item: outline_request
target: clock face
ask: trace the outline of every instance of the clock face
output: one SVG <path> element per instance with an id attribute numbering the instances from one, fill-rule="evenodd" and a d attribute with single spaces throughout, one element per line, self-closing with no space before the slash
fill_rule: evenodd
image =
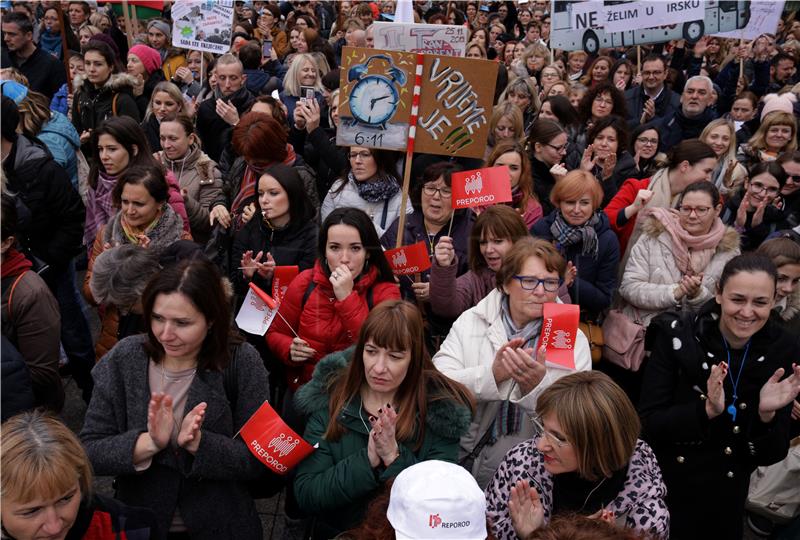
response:
<path id="1" fill-rule="evenodd" d="M 399 95 L 393 84 L 385 77 L 378 75 L 369 75 L 358 81 L 350 94 L 349 101 L 350 108 L 354 118 L 362 123 L 373 125 L 385 124 L 394 115 L 399 101 Z"/>

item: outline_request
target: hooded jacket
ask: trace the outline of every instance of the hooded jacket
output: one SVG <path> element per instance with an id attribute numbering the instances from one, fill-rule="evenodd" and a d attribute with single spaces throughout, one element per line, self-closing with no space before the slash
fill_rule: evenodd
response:
<path id="1" fill-rule="evenodd" d="M 727 227 L 709 264 L 703 269 L 703 281 L 699 294 L 693 298 L 683 298 L 679 303 L 675 299 L 673 293 L 683 277 L 683 273 L 677 266 L 673 255 L 671 237 L 662 223 L 654 218 L 649 218 L 642 224 L 642 233 L 630 253 L 619 288 L 619 295 L 626 301 L 622 311 L 632 320 L 641 320 L 646 327 L 652 318 L 668 309 L 680 307 L 695 311 L 715 294 L 718 280 L 726 263 L 740 253 L 739 244 L 739 235 L 732 227 Z"/>
<path id="2" fill-rule="evenodd" d="M 290 388 L 294 389 L 311 379 L 315 364 L 327 354 L 345 349 L 356 342 L 362 324 L 369 314 L 370 307 L 367 295 L 371 289 L 372 307 L 390 299 L 400 299 L 399 286 L 393 282 L 378 282 L 378 269 L 371 264 L 356 282 L 353 291 L 343 300 L 336 299 L 331 283 L 318 260 L 312 269 L 302 271 L 291 283 L 279 308 L 281 316 L 273 320 L 266 337 L 271 351 L 287 365 L 287 375 Z M 287 323 L 317 352 L 313 359 L 299 364 L 291 360 L 289 351 L 294 335 Z M 304 304 L 303 299 L 312 280 L 316 284 Z"/>
<path id="3" fill-rule="evenodd" d="M 648 538 L 666 540 L 669 536 L 669 514 L 665 500 L 667 492 L 656 457 L 651 448 L 643 440 L 638 440 L 627 467 L 627 473 L 622 490 L 605 508 L 613 512 L 616 525 L 646 534 Z M 545 469 L 543 455 L 536 447 L 535 440 L 531 439 L 521 443 L 511 450 L 500 465 L 486 491 L 487 507 L 487 517 L 497 540 L 514 540 L 518 538 L 513 526 L 508 505 L 512 486 L 519 480 L 530 482 L 537 490 L 543 506 L 545 525 L 553 518 L 554 486 L 553 475 Z"/>
<path id="4" fill-rule="evenodd" d="M 126 73 L 114 73 L 110 77 L 103 86 L 97 88 L 84 77 L 79 76 L 75 79 L 72 115 L 72 122 L 79 134 L 87 130 L 92 130 L 98 127 L 102 121 L 112 116 L 128 116 L 132 118 L 138 123 L 140 119 L 139 110 L 133 96 L 133 88 L 136 82 L 132 76 Z M 95 155 L 89 145 L 84 145 L 85 153 Z"/>
<path id="5" fill-rule="evenodd" d="M 399 441 L 400 456 L 388 467 L 371 468 L 367 455 L 369 425 L 359 396 L 355 396 L 333 421 L 339 422 L 346 430 L 338 441 L 325 440 L 324 434 L 331 421 L 329 383 L 346 369 L 351 360 L 354 348 L 329 355 L 319 362 L 310 381 L 298 390 L 294 400 L 298 410 L 308 418 L 303 439 L 313 445 L 318 443 L 319 447 L 298 466 L 294 487 L 299 506 L 308 513 L 317 516 L 316 533 L 327 534 L 326 539 L 358 524 L 363 517 L 367 506 L 385 482 L 416 463 L 428 460 L 456 461 L 458 453 L 458 440 L 468 429 L 471 414 L 468 408 L 449 400 L 434 399 L 436 390 L 428 384 L 428 400 L 422 445 L 416 450 L 416 435 L 409 441 Z"/>
<path id="6" fill-rule="evenodd" d="M 31 250 L 35 256 L 54 266 L 63 267 L 81 250 L 85 209 L 79 194 L 73 187 L 64 169 L 56 163 L 44 145 L 20 134 L 3 166 L 8 182 L 8 189 L 18 194 L 32 215 L 27 227 L 21 227 L 16 236 L 22 245 Z"/>
<path id="7" fill-rule="evenodd" d="M 51 111 L 51 119 L 42 126 L 37 138 L 45 144 L 56 162 L 64 168 L 69 176 L 74 189 L 78 191 L 78 159 L 76 153 L 81 149 L 79 134 L 66 116 L 56 111 Z"/>

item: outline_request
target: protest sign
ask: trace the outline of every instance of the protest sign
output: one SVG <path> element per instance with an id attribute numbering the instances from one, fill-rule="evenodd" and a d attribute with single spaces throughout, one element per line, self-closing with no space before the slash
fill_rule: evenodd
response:
<path id="1" fill-rule="evenodd" d="M 452 199 L 452 205 L 455 209 L 490 206 L 499 203 L 512 201 L 512 197 L 510 181 L 510 172 L 507 166 L 497 166 L 499 167 L 484 168 L 475 170 L 452 173 L 451 177 Z"/>
<path id="2" fill-rule="evenodd" d="M 298 266 L 279 266 L 274 269 L 273 280 L 273 296 L 271 297 L 251 282 L 247 294 L 235 320 L 238 327 L 242 330 L 249 333 L 262 336 L 265 334 L 278 312 L 279 305 L 292 279 L 298 275 Z"/>
<path id="3" fill-rule="evenodd" d="M 343 146 L 360 146 L 393 150 L 407 150 L 412 96 L 416 65 L 416 54 L 403 52 L 345 47 L 343 53 L 339 115 L 340 125 L 337 131 L 337 144 Z M 418 115 L 419 125 L 416 133 L 415 152 L 482 158 L 488 133 L 488 118 L 491 113 L 498 65 L 492 61 L 436 55 L 424 55 L 422 82 Z"/>
<path id="4" fill-rule="evenodd" d="M 374 46 L 378 49 L 405 51 L 415 53 L 433 54 L 462 57 L 465 55 L 468 31 L 465 26 L 390 22 L 376 22 L 372 24 L 374 35 Z"/>
<path id="5" fill-rule="evenodd" d="M 264 402 L 242 427 L 239 433 L 252 454 L 265 465 L 278 474 L 284 475 L 312 452 L 315 449 L 290 428 L 274 410 L 268 402 Z"/>
<path id="6" fill-rule="evenodd" d="M 606 32 L 616 32 L 641 29 L 651 27 L 656 21 L 660 25 L 671 25 L 690 20 L 703 20 L 705 15 L 704 2 L 698 0 L 665 2 L 639 1 L 604 6 L 600 22 Z"/>
<path id="7" fill-rule="evenodd" d="M 414 244 L 390 250 L 385 251 L 384 254 L 393 272 L 397 275 L 407 275 L 422 272 L 427 270 L 431 267 L 431 263 L 425 242 L 421 241 Z"/>
<path id="8" fill-rule="evenodd" d="M 784 0 L 754 1 L 750 2 L 750 19 L 746 26 L 742 29 L 714 34 L 716 36 L 726 38 L 753 40 L 763 34 L 768 33 L 774 35 L 777 31 L 778 21 L 782 13 L 785 4 Z"/>
<path id="9" fill-rule="evenodd" d="M 579 306 L 572 304 L 544 303 L 543 308 L 543 317 L 542 328 L 538 347 L 545 347 L 545 354 L 546 362 L 555 366 L 575 370 L 574 351 L 577 339 L 579 319 Z"/>
<path id="10" fill-rule="evenodd" d="M 223 54 L 229 51 L 233 21 L 233 0 L 221 0 L 213 2 L 206 0 L 185 0 L 173 4 L 171 13 L 173 21 L 172 36 L 172 45 L 177 47 L 208 52 L 216 54 Z"/>

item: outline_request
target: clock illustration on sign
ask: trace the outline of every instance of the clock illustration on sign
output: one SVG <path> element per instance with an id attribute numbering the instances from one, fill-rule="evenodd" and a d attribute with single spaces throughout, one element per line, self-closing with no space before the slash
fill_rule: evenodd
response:
<path id="1" fill-rule="evenodd" d="M 369 58 L 366 63 L 353 66 L 348 72 L 348 82 L 357 81 L 350 93 L 348 101 L 353 118 L 353 125 L 360 123 L 385 129 L 385 125 L 394 116 L 400 100 L 398 86 L 402 87 L 406 81 L 406 74 L 394 65 L 391 58 L 385 55 L 376 55 Z M 388 76 L 380 74 L 367 74 L 369 63 L 375 59 L 383 59 L 389 63 Z"/>

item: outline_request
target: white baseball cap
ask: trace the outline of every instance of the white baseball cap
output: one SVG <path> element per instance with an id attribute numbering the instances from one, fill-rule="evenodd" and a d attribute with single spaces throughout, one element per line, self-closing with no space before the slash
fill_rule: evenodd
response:
<path id="1" fill-rule="evenodd" d="M 486 523 L 486 502 L 484 494 L 471 474 L 462 467 L 448 462 L 432 460 L 416 464 L 404 470 L 396 478 L 391 490 L 387 517 L 395 531 L 397 540 L 432 539 L 484 540 L 487 536 Z"/>

